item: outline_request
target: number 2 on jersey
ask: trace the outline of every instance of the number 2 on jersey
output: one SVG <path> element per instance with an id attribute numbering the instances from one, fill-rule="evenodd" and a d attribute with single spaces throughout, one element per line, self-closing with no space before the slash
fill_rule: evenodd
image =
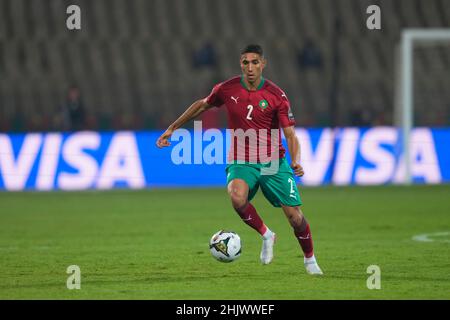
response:
<path id="1" fill-rule="evenodd" d="M 253 106 L 252 105 L 248 105 L 247 108 L 249 111 L 246 118 L 249 120 L 252 120 L 251 114 L 253 110 Z"/>

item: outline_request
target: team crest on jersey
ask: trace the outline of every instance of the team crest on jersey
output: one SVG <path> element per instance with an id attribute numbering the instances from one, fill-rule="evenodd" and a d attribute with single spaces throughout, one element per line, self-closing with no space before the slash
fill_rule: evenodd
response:
<path id="1" fill-rule="evenodd" d="M 264 100 L 260 100 L 259 103 L 259 107 L 264 110 L 265 109 L 270 105 L 268 104 L 267 100 L 263 99 Z"/>

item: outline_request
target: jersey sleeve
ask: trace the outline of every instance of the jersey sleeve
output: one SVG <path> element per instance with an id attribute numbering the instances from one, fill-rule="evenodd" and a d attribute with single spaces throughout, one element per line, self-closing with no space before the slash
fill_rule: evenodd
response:
<path id="1" fill-rule="evenodd" d="M 210 94 L 206 97 L 206 101 L 209 105 L 217 107 L 219 107 L 224 104 L 223 95 L 222 97 L 222 92 L 221 87 L 222 89 L 222 83 L 218 83 L 220 84 L 215 85 Z"/>
<path id="2" fill-rule="evenodd" d="M 285 94 L 283 94 L 281 98 L 281 103 L 279 107 L 278 113 L 278 117 L 279 123 L 282 128 L 293 126 L 296 124 L 290 105 L 290 103 Z"/>

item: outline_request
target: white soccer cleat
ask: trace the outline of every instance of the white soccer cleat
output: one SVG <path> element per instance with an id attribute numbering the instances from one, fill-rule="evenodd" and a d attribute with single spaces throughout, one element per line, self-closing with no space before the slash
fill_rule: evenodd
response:
<path id="1" fill-rule="evenodd" d="M 304 263 L 307 273 L 313 275 L 323 275 L 323 273 L 318 264 L 314 256 L 310 257 L 312 258 L 304 258 Z"/>
<path id="2" fill-rule="evenodd" d="M 263 242 L 260 257 L 262 264 L 266 265 L 267 264 L 271 263 L 273 259 L 273 247 L 276 239 L 276 235 L 277 234 L 273 233 L 272 234 L 268 239 L 263 239 Z"/>

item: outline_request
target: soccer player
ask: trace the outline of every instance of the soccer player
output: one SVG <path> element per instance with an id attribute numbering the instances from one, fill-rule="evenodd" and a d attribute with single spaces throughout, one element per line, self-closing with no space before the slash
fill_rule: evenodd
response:
<path id="1" fill-rule="evenodd" d="M 233 208 L 245 223 L 254 229 L 262 236 L 263 242 L 260 257 L 262 264 L 269 264 L 273 258 L 273 249 L 276 237 L 275 233 L 266 226 L 254 207 L 250 202 L 260 187 L 267 200 L 275 207 L 281 207 L 289 222 L 304 254 L 304 264 L 309 274 L 318 275 L 323 274 L 314 255 L 310 227 L 300 208 L 302 202 L 293 175 L 303 177 L 304 171 L 300 163 L 300 145 L 294 130 L 295 122 L 287 96 L 279 87 L 261 75 L 267 63 L 260 45 L 249 45 L 241 51 L 240 62 L 242 75 L 234 77 L 216 85 L 206 98 L 195 101 L 159 138 L 156 143 L 159 148 L 170 146 L 169 139 L 174 131 L 210 108 L 225 106 L 228 114 L 228 126 L 232 133 L 232 142 L 227 167 L 227 187 Z M 292 160 L 289 165 L 285 157 L 285 150 L 281 144 L 280 127 L 282 128 Z M 239 139 L 239 134 L 250 141 L 243 149 L 236 146 L 235 141 Z"/>

